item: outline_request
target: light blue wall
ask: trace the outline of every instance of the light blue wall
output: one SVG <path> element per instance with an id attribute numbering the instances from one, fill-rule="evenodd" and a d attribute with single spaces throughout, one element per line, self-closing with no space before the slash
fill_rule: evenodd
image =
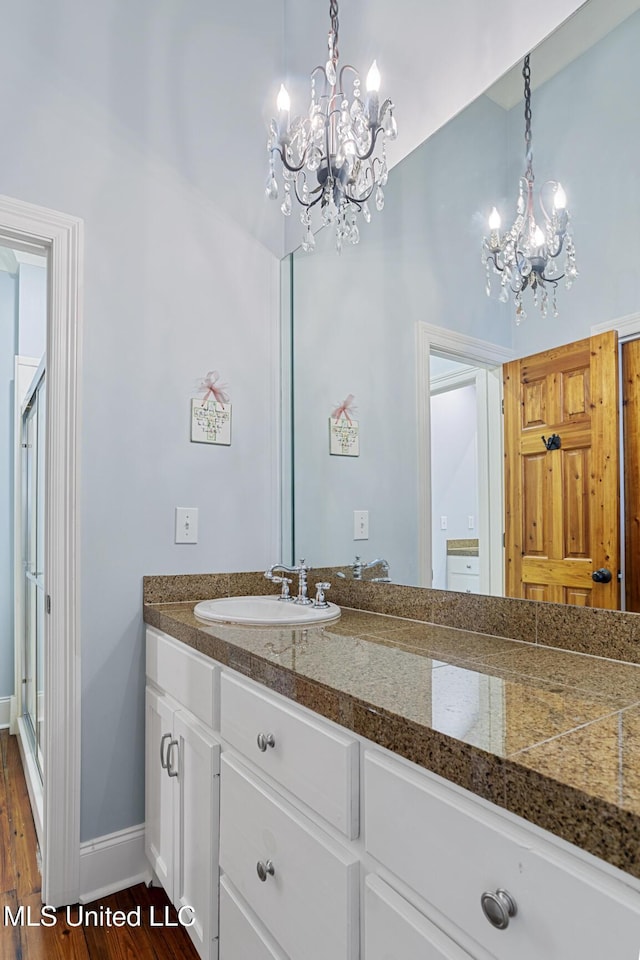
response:
<path id="1" fill-rule="evenodd" d="M 263 101 L 282 60 L 282 4 L 252 0 L 233 6 L 193 0 L 186 4 L 165 0 L 106 0 L 98 4 L 75 0 L 26 0 L 5 10 L 0 40 L 0 78 L 12 92 L 3 115 L 3 193 L 83 218 L 85 231 L 83 356 L 81 381 L 82 429 L 80 453 L 82 720 L 81 839 L 85 840 L 139 824 L 144 820 L 144 658 L 141 586 L 144 574 L 265 568 L 276 559 L 277 388 L 278 262 L 266 244 L 279 245 L 281 214 L 262 202 L 265 171 Z M 190 400 L 200 379 L 211 369 L 219 369 L 233 401 L 233 441 L 230 448 L 189 443 Z M 196 545 L 174 545 L 174 512 L 176 505 L 200 507 L 200 542 Z"/>
<path id="2" fill-rule="evenodd" d="M 477 423 L 478 419 L 476 388 L 473 384 L 431 396 L 431 441 L 432 461 L 431 488 L 433 524 L 432 531 L 432 554 L 433 588 L 445 589 L 447 585 L 446 559 L 447 555 L 447 539 L 477 538 L 478 491 Z M 440 523 L 441 516 L 447 516 L 447 528 L 443 530 Z M 474 527 L 469 527 L 469 516 L 474 517 Z"/>
<path id="3" fill-rule="evenodd" d="M 14 363 L 15 348 L 17 337 L 17 280 L 15 276 L 0 270 L 0 698 L 11 696 L 14 690 L 13 620 L 13 473 Z"/>
<path id="4" fill-rule="evenodd" d="M 47 287 L 47 277 L 46 262 L 44 258 L 42 264 L 21 263 L 19 267 L 18 280 L 19 315 L 18 352 L 23 357 L 41 358 L 46 350 Z"/>
<path id="5" fill-rule="evenodd" d="M 573 224 L 579 277 L 570 291 L 566 291 L 562 280 L 558 293 L 560 318 L 543 320 L 532 308 L 529 319 L 513 330 L 513 346 L 518 357 L 587 336 L 592 325 L 640 311 L 640 242 L 638 228 L 640 221 L 640 181 L 637 170 L 640 136 L 636 120 L 640 93 L 637 53 L 640 48 L 640 13 L 636 13 L 555 77 L 532 93 L 534 169 L 538 186 L 549 178 L 560 179 L 566 191 Z M 510 183 L 514 200 L 523 156 L 523 121 L 521 104 L 509 112 Z M 531 59 L 532 75 L 535 70 L 535 53 Z"/>
<path id="6" fill-rule="evenodd" d="M 336 255 L 333 231 L 324 228 L 317 236 L 318 249 L 311 256 L 299 251 L 293 256 L 295 404 L 295 551 L 313 564 L 347 564 L 357 552 L 367 559 L 382 555 L 389 561 L 394 581 L 415 584 L 418 570 L 416 372 L 416 320 L 438 325 L 508 346 L 511 335 L 506 306 L 484 296 L 484 272 L 479 255 L 485 212 L 479 208 L 479 199 L 501 194 L 506 172 L 506 113 L 483 96 L 390 172 L 383 212 L 373 211 L 371 224 L 362 224 L 360 243 Z M 355 395 L 361 434 L 360 458 L 329 457 L 327 423 L 331 408 L 351 392 Z M 353 509 L 370 510 L 370 541 L 353 542 Z"/>

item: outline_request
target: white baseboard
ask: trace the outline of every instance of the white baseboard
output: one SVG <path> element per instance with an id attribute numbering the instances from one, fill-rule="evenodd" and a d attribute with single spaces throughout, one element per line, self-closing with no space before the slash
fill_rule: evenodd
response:
<path id="1" fill-rule="evenodd" d="M 9 727 L 11 718 L 11 706 L 12 696 L 0 698 L 0 729 Z"/>
<path id="2" fill-rule="evenodd" d="M 145 855 L 144 848 L 145 829 L 143 824 L 81 843 L 80 848 L 80 903 L 88 903 L 141 882 L 149 882 L 151 878 L 151 870 Z"/>

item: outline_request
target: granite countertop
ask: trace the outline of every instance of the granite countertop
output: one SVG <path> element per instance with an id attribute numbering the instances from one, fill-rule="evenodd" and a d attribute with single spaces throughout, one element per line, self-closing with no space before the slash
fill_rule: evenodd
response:
<path id="1" fill-rule="evenodd" d="M 192 602 L 144 604 L 146 622 L 291 699 L 553 833 L 640 879 L 640 666 L 424 622 L 345 608 L 339 621 L 311 627 L 246 627 L 204 623 L 194 618 Z"/>

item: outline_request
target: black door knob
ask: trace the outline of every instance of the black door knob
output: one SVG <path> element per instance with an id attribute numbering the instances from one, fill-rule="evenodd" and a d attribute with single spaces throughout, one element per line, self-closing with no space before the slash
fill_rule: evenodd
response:
<path id="1" fill-rule="evenodd" d="M 608 583 L 612 580 L 612 576 L 611 571 L 604 567 L 597 570 L 593 571 L 592 576 L 592 581 L 599 583 Z"/>

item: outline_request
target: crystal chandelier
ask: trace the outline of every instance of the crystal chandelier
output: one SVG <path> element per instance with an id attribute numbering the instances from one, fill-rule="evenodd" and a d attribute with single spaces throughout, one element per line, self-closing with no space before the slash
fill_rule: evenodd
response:
<path id="1" fill-rule="evenodd" d="M 501 218 L 495 206 L 489 218 L 489 237 L 484 237 L 482 245 L 482 261 L 486 269 L 486 290 L 488 297 L 491 292 L 491 273 L 501 275 L 499 300 L 508 302 L 510 290 L 514 295 L 517 324 L 527 316 L 522 301 L 522 293 L 528 286 L 533 292 L 533 304 L 540 307 L 543 317 L 547 316 L 550 294 L 554 318 L 558 316 L 556 296 L 558 282 L 564 278 L 568 290 L 578 275 L 573 241 L 569 228 L 569 214 L 566 207 L 566 193 L 558 181 L 549 180 L 542 186 L 539 199 L 543 220 L 537 224 L 534 213 L 533 196 L 534 178 L 531 127 L 531 97 L 529 55 L 526 55 L 523 68 L 525 109 L 525 159 L 527 164 L 525 174 L 520 180 L 516 220 L 505 234 L 500 234 Z M 564 250 L 564 273 L 559 274 L 557 261 Z"/>
<path id="2" fill-rule="evenodd" d="M 269 171 L 266 188 L 267 198 L 278 199 L 279 191 L 275 171 L 276 155 L 281 159 L 284 197 L 280 207 L 284 216 L 291 216 L 294 198 L 301 207 L 300 217 L 303 228 L 302 248 L 306 251 L 314 250 L 315 240 L 311 225 L 311 210 L 319 204 L 323 225 L 335 223 L 337 251 L 341 250 L 343 243 L 357 244 L 359 237 L 358 214 L 367 222 L 372 218 L 368 202 L 372 196 L 377 210 L 382 210 L 388 173 L 384 139 L 396 139 L 397 127 L 390 98 L 379 104 L 380 73 L 374 60 L 366 79 L 366 96 L 363 101 L 358 71 L 348 63 L 338 68 L 338 1 L 330 0 L 330 30 L 328 38 L 328 59 L 325 66 L 316 66 L 311 74 L 311 101 L 307 115 L 290 121 L 290 101 L 286 89 L 282 85 L 277 99 L 278 118 L 271 120 L 268 139 Z M 347 79 L 351 86 L 352 99 L 350 103 L 346 86 Z"/>

